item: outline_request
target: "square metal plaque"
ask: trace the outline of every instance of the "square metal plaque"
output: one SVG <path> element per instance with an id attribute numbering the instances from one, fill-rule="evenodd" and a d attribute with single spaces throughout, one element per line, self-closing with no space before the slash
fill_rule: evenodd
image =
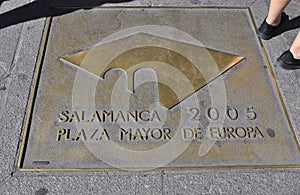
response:
<path id="1" fill-rule="evenodd" d="M 69 10 L 67 14 L 49 18 L 46 29 L 39 62 L 35 77 L 35 86 L 33 90 L 19 160 L 19 168 L 24 171 L 71 170 L 99 170 L 124 169 L 128 170 L 214 168 L 300 167 L 299 146 L 271 68 L 261 43 L 255 33 L 255 29 L 250 8 L 202 7 L 125 7 L 107 7 L 75 11 Z"/>

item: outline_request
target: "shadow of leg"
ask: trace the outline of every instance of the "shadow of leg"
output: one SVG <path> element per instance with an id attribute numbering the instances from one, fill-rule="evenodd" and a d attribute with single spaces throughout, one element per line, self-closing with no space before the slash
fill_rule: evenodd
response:
<path id="1" fill-rule="evenodd" d="M 299 16 L 295 18 L 293 18 L 293 19 L 289 21 L 289 25 L 287 29 L 290 30 L 291 30 L 295 29 L 300 28 L 300 16 Z"/>
<path id="2" fill-rule="evenodd" d="M 129 2 L 134 0 L 82 0 L 84 1 L 68 0 L 63 1 L 61 0 L 37 0 L 33 2 L 17 8 L 13 10 L 0 14 L 0 29 L 13 25 L 23 22 L 44 17 L 47 17 L 51 15 L 51 11 L 56 7 L 56 8 L 60 7 L 61 9 L 57 9 L 53 16 L 63 15 L 80 9 L 87 8 L 92 8 L 98 6 L 100 6 L 105 3 L 114 3 Z M 0 4 L 1 3 L 9 0 L 0 0 Z"/>
<path id="3" fill-rule="evenodd" d="M 51 9 L 48 5 L 48 1 L 34 1 L 34 2 L 27 4 L 23 6 L 10 11 L 4 13 L 0 15 L 0 29 L 5 27 L 23 22 L 30 20 L 39 18 L 47 16 L 50 14 Z"/>
<path id="4" fill-rule="evenodd" d="M 292 19 L 283 24 L 282 27 L 277 30 L 274 31 L 273 37 L 275 37 L 285 32 L 299 28 L 300 28 L 300 16 L 297 17 Z"/>

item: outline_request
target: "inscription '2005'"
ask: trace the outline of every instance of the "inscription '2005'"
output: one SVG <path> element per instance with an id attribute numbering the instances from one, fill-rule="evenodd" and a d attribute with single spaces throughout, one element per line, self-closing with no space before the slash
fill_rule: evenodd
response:
<path id="1" fill-rule="evenodd" d="M 239 111 L 236 108 L 227 106 L 227 107 L 224 113 L 225 113 L 225 117 L 230 120 L 235 120 L 239 119 L 240 115 L 241 115 L 241 111 Z M 208 108 L 207 108 L 205 113 L 207 118 L 213 121 L 216 121 L 220 119 L 220 110 L 214 107 L 210 107 Z M 254 109 L 254 107 L 248 107 L 244 109 L 244 119 L 249 120 L 254 120 L 257 118 L 257 114 Z M 199 121 L 201 117 L 201 110 L 198 108 L 192 108 L 188 111 L 192 113 L 191 121 Z"/>

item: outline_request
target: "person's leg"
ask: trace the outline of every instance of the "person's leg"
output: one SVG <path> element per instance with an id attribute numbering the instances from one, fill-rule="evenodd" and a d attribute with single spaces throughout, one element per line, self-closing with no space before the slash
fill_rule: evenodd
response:
<path id="1" fill-rule="evenodd" d="M 291 1 L 292 0 L 271 0 L 268 15 L 257 31 L 257 35 L 263 39 L 267 40 L 284 32 L 284 24 L 288 22 L 289 21 L 288 17 L 283 11 L 286 7 Z M 278 59 L 279 64 L 282 68 L 290 70 L 299 69 L 300 69 L 300 32 L 299 30 L 298 34 L 295 39 L 289 50 L 285 51 Z"/>
<path id="2" fill-rule="evenodd" d="M 287 5 L 292 1 L 290 0 L 271 0 L 269 9 L 268 14 L 264 21 L 263 22 L 257 30 L 257 35 L 261 38 L 265 40 L 268 40 L 284 32 L 289 21 L 289 17 L 283 11 Z"/>
<path id="3" fill-rule="evenodd" d="M 5 0 L 0 0 L 0 7 L 1 5 L 4 1 L 7 1 Z"/>
<path id="4" fill-rule="evenodd" d="M 299 69 L 300 69 L 300 30 L 297 35 L 289 50 L 285 51 L 278 59 L 279 64 L 282 68 L 290 70 Z"/>
<path id="5" fill-rule="evenodd" d="M 299 30 L 298 34 L 295 39 L 292 45 L 291 46 L 290 50 L 293 55 L 295 59 L 300 59 L 300 32 Z"/>
<path id="6" fill-rule="evenodd" d="M 269 25 L 276 26 L 281 22 L 281 15 L 286 6 L 290 3 L 291 0 L 271 0 L 269 10 L 268 15 L 266 19 L 266 21 Z"/>

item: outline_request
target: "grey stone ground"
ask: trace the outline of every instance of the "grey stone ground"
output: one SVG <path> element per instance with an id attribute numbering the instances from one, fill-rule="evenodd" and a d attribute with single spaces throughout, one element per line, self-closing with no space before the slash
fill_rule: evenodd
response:
<path id="1" fill-rule="evenodd" d="M 29 173 L 19 172 L 17 166 L 17 160 L 23 126 L 30 91 L 45 22 L 45 18 L 40 18 L 0 29 L 0 130 L 0 194 L 300 194 L 300 169 L 249 169 L 174 171 L 130 172 L 87 172 L 83 173 L 75 172 L 56 172 Z M 288 49 L 298 30 L 293 30 L 268 41 L 263 42 L 268 54 L 291 119 L 295 130 L 299 137 L 300 123 L 300 71 L 285 71 L 276 65 L 276 58 L 284 51 Z M 153 6 L 172 5 L 197 6 L 201 5 L 210 6 L 250 6 L 253 11 L 257 26 L 264 18 L 268 8 L 269 0 L 229 0 L 225 1 L 217 0 L 135 0 L 126 3 L 107 4 L 103 5 L 129 5 L 136 6 L 140 5 Z M 0 14 L 28 3 L 30 0 L 10 0 L 1 3 Z M 286 10 L 292 18 L 299 15 L 300 0 L 295 0 Z M 68 0 L 62 2 L 72 2 Z"/>

